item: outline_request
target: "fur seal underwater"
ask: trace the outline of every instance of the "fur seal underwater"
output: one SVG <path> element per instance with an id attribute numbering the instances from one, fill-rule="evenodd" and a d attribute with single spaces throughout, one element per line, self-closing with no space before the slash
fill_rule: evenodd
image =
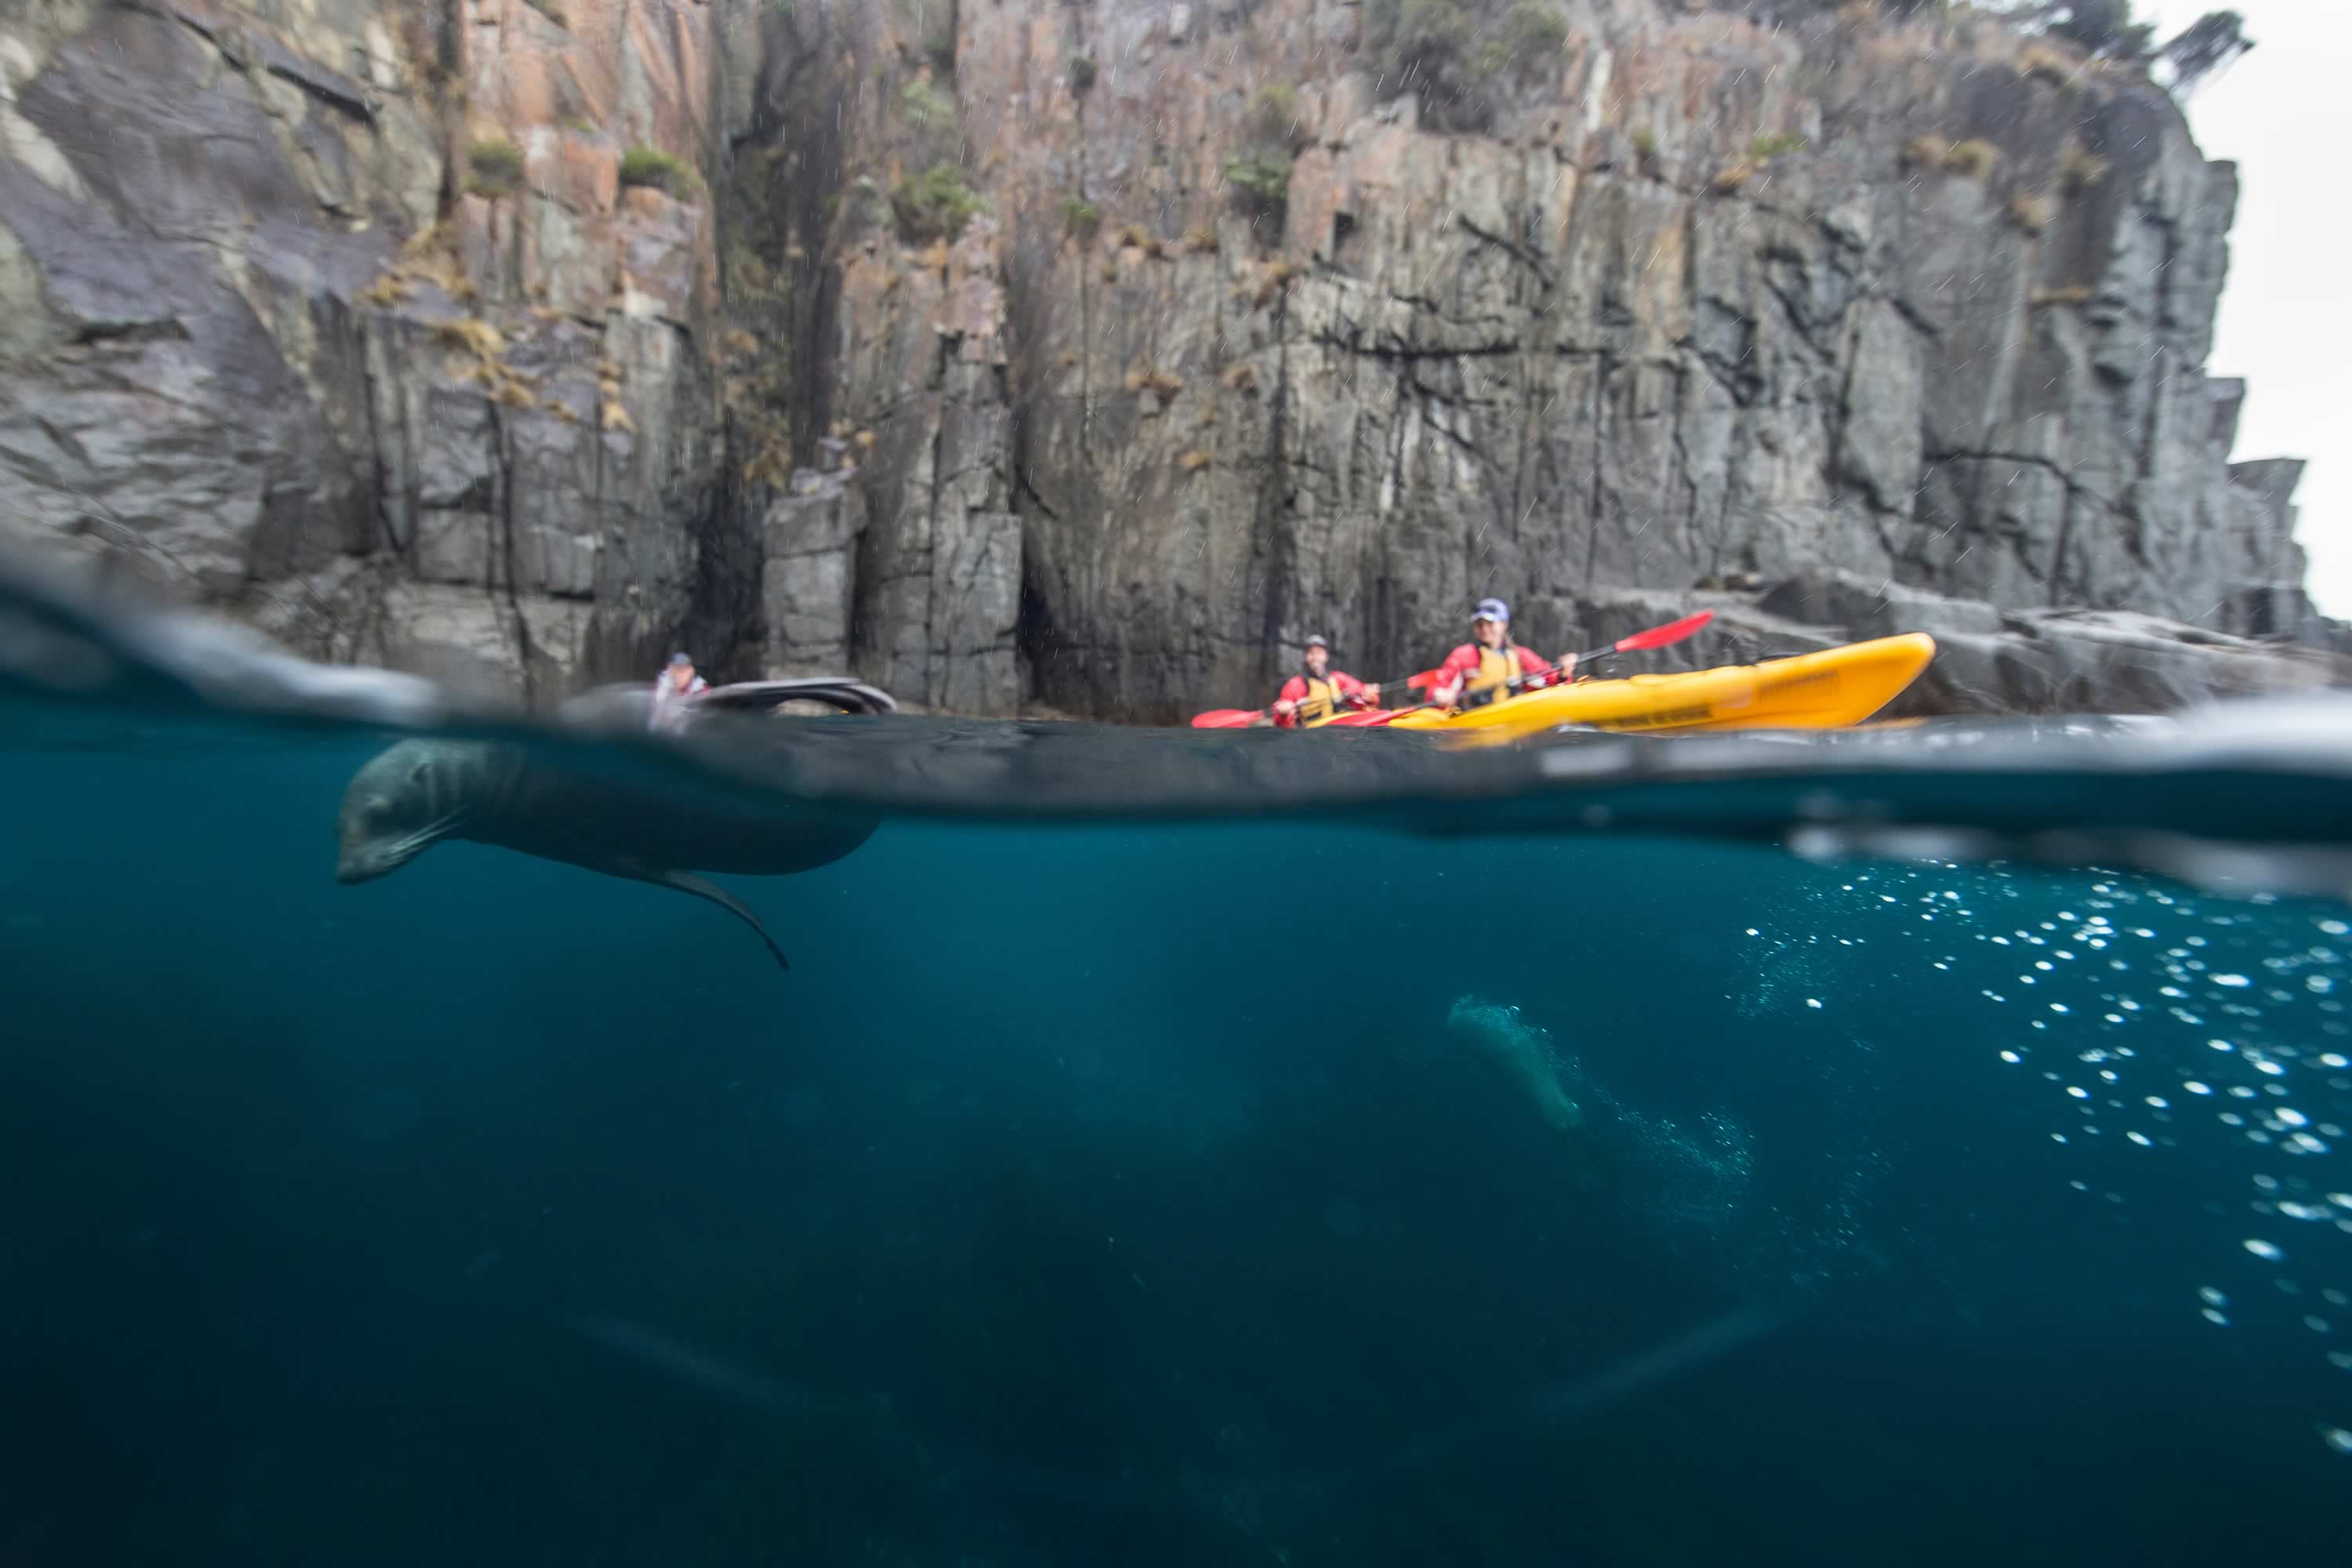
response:
<path id="1" fill-rule="evenodd" d="M 680 802 L 650 789 L 549 765 L 517 745 L 488 742 L 413 739 L 397 742 L 360 768 L 345 788 L 339 815 L 338 880 L 348 886 L 394 871 L 442 838 L 493 845 L 615 876 L 667 887 L 713 902 L 752 927 L 782 967 L 790 964 L 755 913 L 695 871 L 777 876 L 811 869 L 843 858 L 862 845 L 878 826 L 878 816 L 782 803 L 767 807 Z"/>
<path id="2" fill-rule="evenodd" d="M 1515 1092 L 1525 1096 L 1546 1124 L 1568 1136 L 1563 1142 L 1576 1181 L 1588 1189 L 1602 1184 L 1603 1175 L 1589 1134 L 1583 1131 L 1586 1119 L 1583 1109 L 1561 1081 L 1561 1069 L 1546 1032 L 1523 1021 L 1517 1007 L 1496 1005 L 1472 995 L 1456 999 L 1448 1014 L 1448 1027 L 1484 1064 Z"/>

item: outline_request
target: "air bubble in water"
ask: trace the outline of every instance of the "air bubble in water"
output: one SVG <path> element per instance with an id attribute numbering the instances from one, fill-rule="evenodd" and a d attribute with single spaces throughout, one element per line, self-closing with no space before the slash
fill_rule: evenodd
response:
<path id="1" fill-rule="evenodd" d="M 2268 1241 L 2257 1238 L 2248 1238 L 2242 1244 L 2246 1251 L 2268 1261 L 2283 1261 L 2284 1258 L 2283 1250 Z"/>

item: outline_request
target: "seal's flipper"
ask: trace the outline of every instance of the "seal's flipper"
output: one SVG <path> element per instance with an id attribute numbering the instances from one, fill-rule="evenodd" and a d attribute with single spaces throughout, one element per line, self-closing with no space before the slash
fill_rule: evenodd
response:
<path id="1" fill-rule="evenodd" d="M 752 910 L 722 889 L 704 879 L 689 872 L 670 869 L 648 879 L 712 902 L 732 913 L 752 928 L 768 948 L 781 968 L 789 971 L 789 963 L 782 950 Z"/>
<path id="2" fill-rule="evenodd" d="M 621 862 L 611 868 L 615 873 L 676 889 L 714 903 L 734 915 L 754 930 L 774 957 L 780 967 L 789 971 L 789 961 L 758 917 L 751 910 L 722 889 L 698 875 L 682 870 L 647 868 Z"/>

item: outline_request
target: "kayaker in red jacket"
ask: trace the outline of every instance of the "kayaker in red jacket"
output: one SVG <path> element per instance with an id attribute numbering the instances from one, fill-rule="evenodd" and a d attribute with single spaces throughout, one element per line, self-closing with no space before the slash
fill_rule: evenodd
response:
<path id="1" fill-rule="evenodd" d="M 1559 684 L 1573 679 L 1575 657 L 1568 654 L 1558 667 L 1512 642 L 1508 632 L 1509 610 L 1505 601 L 1492 597 L 1481 600 L 1473 615 L 1474 641 L 1456 647 L 1439 668 L 1426 699 L 1432 705 L 1445 708 L 1477 706 L 1508 694 L 1503 689 L 1507 681 L 1528 675 L 1549 675 L 1554 678 L 1543 684 Z"/>
<path id="2" fill-rule="evenodd" d="M 1337 707 L 1365 709 L 1378 706 L 1378 686 L 1368 687 L 1348 673 L 1331 670 L 1327 639 L 1318 635 L 1307 637 L 1304 651 L 1305 670 L 1289 678 L 1271 709 L 1277 727 L 1296 727 L 1302 718 L 1310 721 L 1328 716 Z"/>

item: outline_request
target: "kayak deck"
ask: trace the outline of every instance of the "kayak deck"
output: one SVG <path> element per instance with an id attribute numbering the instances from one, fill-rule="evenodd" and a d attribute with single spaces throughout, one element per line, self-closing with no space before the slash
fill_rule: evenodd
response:
<path id="1" fill-rule="evenodd" d="M 1909 633 L 1748 665 L 1577 682 L 1531 692 L 1479 708 L 1449 714 L 1427 708 L 1401 710 L 1382 720 L 1358 721 L 1399 729 L 1475 731 L 1480 742 L 1522 738 L 1568 724 L 1625 731 L 1849 728 L 1867 721 L 1912 683 L 1935 657 L 1935 640 L 1926 633 Z"/>

